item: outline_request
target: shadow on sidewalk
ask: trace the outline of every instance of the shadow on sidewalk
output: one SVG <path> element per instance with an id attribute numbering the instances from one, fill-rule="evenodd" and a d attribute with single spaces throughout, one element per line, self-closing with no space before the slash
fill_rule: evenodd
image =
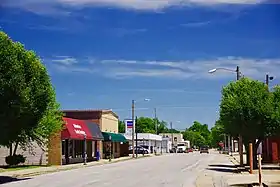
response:
<path id="1" fill-rule="evenodd" d="M 17 178 L 6 176 L 0 176 L 0 184 L 3 184 L 13 182 L 25 180 L 32 179 L 30 178 Z"/>

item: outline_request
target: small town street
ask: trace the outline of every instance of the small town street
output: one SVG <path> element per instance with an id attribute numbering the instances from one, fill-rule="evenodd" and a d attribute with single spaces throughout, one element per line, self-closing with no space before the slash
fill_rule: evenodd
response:
<path id="1" fill-rule="evenodd" d="M 224 179 L 225 176 L 230 175 L 234 175 L 235 168 L 226 155 L 220 154 L 213 150 L 210 154 L 201 154 L 197 152 L 186 154 L 168 154 L 160 156 L 149 157 L 135 160 L 131 160 L 109 164 L 95 166 L 65 171 L 42 175 L 14 182 L 4 184 L 1 186 L 18 187 L 22 186 L 35 187 L 62 187 L 67 186 L 72 187 L 90 187 L 94 186 L 105 187 L 113 186 L 132 187 L 140 187 L 144 186 L 149 187 L 160 187 L 164 186 L 177 187 L 193 187 L 198 186 L 202 187 L 219 186 L 226 186 Z"/>

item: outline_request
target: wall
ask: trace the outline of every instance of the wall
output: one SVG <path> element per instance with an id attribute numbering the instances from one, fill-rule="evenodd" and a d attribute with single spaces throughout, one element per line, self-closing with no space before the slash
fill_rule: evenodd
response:
<path id="1" fill-rule="evenodd" d="M 183 141 L 183 135 L 180 133 L 173 133 L 173 140 L 174 146 L 177 146 L 177 143 Z M 167 135 L 170 139 L 171 142 L 172 140 L 171 141 L 172 133 L 160 133 L 160 135 L 164 136 L 162 137 L 167 137 Z M 177 137 L 177 141 L 175 141 L 176 139 Z"/>
<path id="2" fill-rule="evenodd" d="M 37 143 L 34 142 L 33 145 L 33 150 L 32 154 L 27 150 L 25 151 L 19 146 L 17 150 L 16 154 L 21 154 L 26 157 L 26 162 L 23 164 L 28 165 L 46 165 L 47 163 L 47 149 L 45 146 L 45 151 L 40 148 Z M 5 147 L 0 147 L 0 165 L 6 165 L 5 158 L 5 157 L 9 155 L 9 149 Z"/>
<path id="3" fill-rule="evenodd" d="M 103 116 L 102 117 L 101 120 L 102 122 L 101 127 L 101 131 L 106 132 L 118 133 L 118 118 L 113 115 L 110 113 L 105 113 L 101 115 Z"/>
<path id="4" fill-rule="evenodd" d="M 48 160 L 48 165 L 61 165 L 62 163 L 62 148 L 61 137 L 61 133 L 59 132 L 57 133 L 56 133 L 52 136 L 51 137 L 49 141 L 48 150 L 48 157 L 47 162 Z"/>

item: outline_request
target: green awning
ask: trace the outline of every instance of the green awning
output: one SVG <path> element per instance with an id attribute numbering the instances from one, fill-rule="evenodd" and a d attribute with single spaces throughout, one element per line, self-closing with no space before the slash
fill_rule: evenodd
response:
<path id="1" fill-rule="evenodd" d="M 111 137 L 111 141 L 114 142 L 125 142 L 123 143 L 127 142 L 126 138 L 121 134 L 112 133 L 108 132 L 102 132 L 103 138 L 104 136 L 104 141 L 110 141 L 110 135 Z"/>

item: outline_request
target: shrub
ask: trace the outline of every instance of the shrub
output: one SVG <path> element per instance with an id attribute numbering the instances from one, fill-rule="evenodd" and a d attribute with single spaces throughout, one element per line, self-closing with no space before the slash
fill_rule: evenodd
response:
<path id="1" fill-rule="evenodd" d="M 9 156 L 5 157 L 5 162 L 9 165 L 11 166 L 21 164 L 19 163 L 23 163 L 27 160 L 26 159 L 23 155 L 11 155 L 13 156 Z"/>

